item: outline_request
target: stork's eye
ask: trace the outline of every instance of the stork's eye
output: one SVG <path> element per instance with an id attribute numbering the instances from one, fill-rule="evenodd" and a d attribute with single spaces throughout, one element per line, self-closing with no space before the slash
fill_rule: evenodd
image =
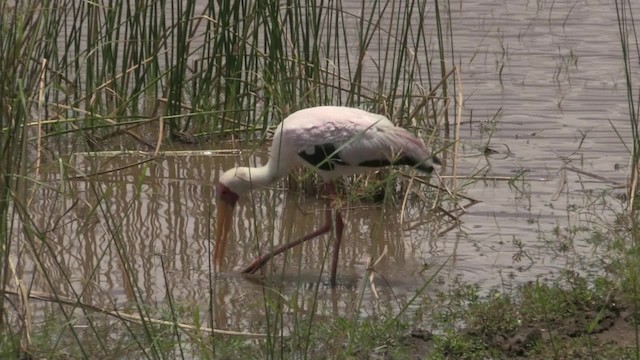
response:
<path id="1" fill-rule="evenodd" d="M 232 195 L 232 193 L 229 189 L 225 187 L 220 192 L 220 197 L 223 198 L 227 198 Z"/>

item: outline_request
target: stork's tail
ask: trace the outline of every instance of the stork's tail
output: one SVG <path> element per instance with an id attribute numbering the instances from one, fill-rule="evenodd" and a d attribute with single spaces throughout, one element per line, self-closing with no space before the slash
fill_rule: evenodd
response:
<path id="1" fill-rule="evenodd" d="M 419 166 L 418 164 L 417 169 L 421 170 L 429 174 L 431 174 L 432 173 L 434 169 L 434 165 L 438 165 L 442 167 L 443 163 L 437 156 L 433 155 L 424 160 Z"/>

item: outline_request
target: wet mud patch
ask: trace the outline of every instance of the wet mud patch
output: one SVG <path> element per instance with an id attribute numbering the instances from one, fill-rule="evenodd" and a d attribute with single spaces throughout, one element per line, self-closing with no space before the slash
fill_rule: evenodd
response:
<path id="1" fill-rule="evenodd" d="M 554 285 L 528 284 L 518 289 L 517 294 L 510 297 L 496 293 L 484 300 L 469 297 L 459 300 L 467 305 L 457 307 L 451 305 L 441 311 L 447 315 L 436 317 L 435 325 L 429 330 L 417 325 L 397 343 L 408 353 L 420 358 L 434 354 L 443 354 L 450 358 L 474 359 L 478 358 L 527 359 L 562 358 L 626 358 L 636 346 L 634 322 L 629 306 L 624 305 L 609 293 L 587 290 L 586 283 L 582 282 L 573 287 Z"/>

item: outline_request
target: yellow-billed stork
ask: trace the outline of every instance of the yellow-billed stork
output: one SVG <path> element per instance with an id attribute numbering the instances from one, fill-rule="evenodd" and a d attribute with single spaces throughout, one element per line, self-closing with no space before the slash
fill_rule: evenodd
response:
<path id="1" fill-rule="evenodd" d="M 270 158 L 266 165 L 259 167 L 237 167 L 227 171 L 220 177 L 217 189 L 217 217 L 216 242 L 213 255 L 215 267 L 219 269 L 223 259 L 229 231 L 232 225 L 232 216 L 234 207 L 239 197 L 256 188 L 270 184 L 289 173 L 291 169 L 297 166 L 305 166 L 319 173 L 325 180 L 324 191 L 331 196 L 336 196 L 334 180 L 342 176 L 355 174 L 374 168 L 396 165 L 409 165 L 430 174 L 433 170 L 435 164 L 441 165 L 440 159 L 430 154 L 423 142 L 405 129 L 396 126 L 386 117 L 355 108 L 332 106 L 320 106 L 297 111 L 284 119 L 275 131 L 270 153 Z M 241 272 L 245 273 L 253 273 L 275 256 L 306 241 L 331 231 L 334 225 L 330 200 L 329 198 L 325 211 L 326 221 L 324 225 L 315 231 L 294 242 L 283 245 L 259 257 Z M 344 225 L 340 212 L 336 210 L 335 226 L 336 234 L 333 250 L 331 273 L 331 285 L 335 286 L 339 249 Z"/>

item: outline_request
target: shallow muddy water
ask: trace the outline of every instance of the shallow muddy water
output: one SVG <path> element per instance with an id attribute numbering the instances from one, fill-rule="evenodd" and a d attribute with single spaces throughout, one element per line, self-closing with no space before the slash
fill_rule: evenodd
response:
<path id="1" fill-rule="evenodd" d="M 282 182 L 241 201 L 236 209 L 232 243 L 227 251 L 227 267 L 214 275 L 209 264 L 215 224 L 214 184 L 223 171 L 242 162 L 266 162 L 264 152 L 222 155 L 190 148 L 191 152 L 167 154 L 140 165 L 96 177 L 91 181 L 80 179 L 69 182 L 71 196 L 62 200 L 56 191 L 42 190 L 31 205 L 35 221 L 45 228 L 55 229 L 46 235 L 52 250 L 73 283 L 59 282 L 63 274 L 49 274 L 63 293 L 89 285 L 82 297 L 92 303 L 126 304 L 139 294 L 147 304 L 166 303 L 168 292 L 174 301 L 207 309 L 211 295 L 218 327 L 259 332 L 264 327 L 265 297 L 284 297 L 291 307 L 289 314 L 317 312 L 321 316 L 373 315 L 403 308 L 428 279 L 435 275 L 426 292 L 445 286 L 457 278 L 485 289 L 504 288 L 539 278 L 551 278 L 562 270 L 597 271 L 597 261 L 586 232 L 570 233 L 595 216 L 608 217 L 611 204 L 602 204 L 596 194 L 626 181 L 628 154 L 613 127 L 629 142 L 628 108 L 615 8 L 609 1 L 467 2 L 452 3 L 454 58 L 460 68 L 464 101 L 459 175 L 476 175 L 476 180 L 459 179 L 459 185 L 465 194 L 480 201 L 460 217 L 460 226 L 438 237 L 439 228 L 430 222 L 430 206 L 415 199 L 408 202 L 402 224 L 399 205 L 348 204 L 343 211 L 346 226 L 339 268 L 339 286 L 332 291 L 326 282 L 324 259 L 328 236 L 292 251 L 284 271 L 278 259 L 269 286 L 263 286 L 259 278 L 239 275 L 236 271 L 257 256 L 257 245 L 280 244 L 312 231 L 322 223 L 322 200 L 282 190 Z M 96 157 L 76 153 L 71 159 L 77 168 L 87 173 L 123 167 L 150 157 L 138 154 Z M 365 283 L 367 263 L 381 255 L 386 247 L 387 252 L 375 269 L 376 295 Z M 124 278 L 122 257 L 128 259 L 137 278 L 136 291 Z M 48 174 L 52 183 L 59 181 L 59 171 Z M 485 145 L 497 153 L 484 156 Z M 596 174 L 610 181 L 599 180 L 583 172 Z M 28 275 L 33 268 L 26 265 L 23 271 Z"/>

